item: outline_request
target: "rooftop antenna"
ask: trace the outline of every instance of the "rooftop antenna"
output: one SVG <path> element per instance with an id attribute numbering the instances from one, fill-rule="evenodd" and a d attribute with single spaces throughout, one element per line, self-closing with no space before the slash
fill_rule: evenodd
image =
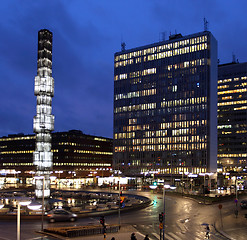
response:
<path id="1" fill-rule="evenodd" d="M 236 63 L 236 57 L 234 53 L 232 53 L 232 63 Z"/>
<path id="2" fill-rule="evenodd" d="M 125 51 L 126 49 L 125 50 L 126 45 L 125 42 L 121 42 L 121 51 Z"/>
<path id="3" fill-rule="evenodd" d="M 126 45 L 124 41 L 123 40 L 123 36 L 121 34 L 121 51 L 125 51 L 126 49 L 125 50 Z"/>
<path id="4" fill-rule="evenodd" d="M 204 31 L 208 31 L 208 22 L 204 16 Z"/>
<path id="5" fill-rule="evenodd" d="M 165 41 L 166 39 L 166 32 L 162 32 L 162 41 Z"/>
<path id="6" fill-rule="evenodd" d="M 166 32 L 161 32 L 159 35 L 159 41 L 165 41 L 166 39 Z"/>

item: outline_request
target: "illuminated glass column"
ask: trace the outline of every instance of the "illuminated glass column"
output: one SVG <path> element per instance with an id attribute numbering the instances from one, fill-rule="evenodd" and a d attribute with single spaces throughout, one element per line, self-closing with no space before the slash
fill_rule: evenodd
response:
<path id="1" fill-rule="evenodd" d="M 33 130 L 36 135 L 36 144 L 35 151 L 33 155 L 33 162 L 36 168 L 36 178 L 35 183 L 36 187 L 35 191 L 36 197 L 41 198 L 44 190 L 44 197 L 50 197 L 50 180 L 49 175 L 53 165 L 53 154 L 51 151 L 51 133 L 54 129 L 54 116 L 51 114 L 52 110 L 52 98 L 54 95 L 54 80 L 52 77 L 52 33 L 45 29 L 39 31 L 38 36 L 38 50 L 37 71 L 37 75 L 35 78 L 35 87 L 34 91 L 37 98 L 37 114 L 34 118 L 33 123 Z M 44 182 L 44 188 L 42 187 Z"/>

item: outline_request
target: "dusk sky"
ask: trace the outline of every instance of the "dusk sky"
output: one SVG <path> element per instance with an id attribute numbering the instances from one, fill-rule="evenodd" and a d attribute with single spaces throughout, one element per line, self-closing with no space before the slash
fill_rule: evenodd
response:
<path id="1" fill-rule="evenodd" d="M 158 42 L 162 32 L 166 32 L 166 39 L 176 32 L 185 35 L 203 31 L 203 17 L 207 19 L 209 23 L 208 28 L 218 41 L 218 57 L 221 63 L 232 62 L 232 52 L 240 62 L 247 62 L 247 23 L 246 19 L 247 1 L 241 0 L 103 0 L 1 0 L 0 13 L 0 29 L 1 33 L 0 48 L 0 136 L 5 136 L 9 134 L 22 133 L 28 134 L 33 133 L 32 125 L 34 115 L 36 115 L 36 98 L 34 94 L 34 78 L 37 73 L 37 52 L 38 30 L 46 28 L 53 32 L 53 77 L 55 81 L 55 95 L 53 99 L 52 111 L 55 116 L 55 131 L 66 131 L 72 129 L 78 129 L 87 134 L 108 137 L 113 137 L 113 87 L 114 53 L 121 50 L 121 41 L 125 41 L 127 49 Z"/>

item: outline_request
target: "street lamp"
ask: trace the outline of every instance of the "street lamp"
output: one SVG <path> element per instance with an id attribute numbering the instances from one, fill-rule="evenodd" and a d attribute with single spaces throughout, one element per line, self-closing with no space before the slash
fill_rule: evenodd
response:
<path id="1" fill-rule="evenodd" d="M 38 210 L 42 207 L 42 203 L 41 205 L 40 203 L 36 201 L 32 201 L 27 207 L 32 210 Z"/>
<path id="2" fill-rule="evenodd" d="M 165 218 L 166 214 L 165 207 L 165 189 L 170 189 L 168 188 L 173 189 L 177 188 L 173 186 L 172 188 L 171 186 L 164 183 L 163 192 L 163 214 L 164 212 L 163 221 L 163 240 L 165 240 Z"/>
<path id="3" fill-rule="evenodd" d="M 22 198 L 20 200 L 19 198 L 19 202 L 17 199 L 17 208 L 18 206 L 17 215 L 17 240 L 20 240 L 20 214 L 21 216 L 20 211 L 20 206 L 28 206 L 31 202 L 31 200 L 30 199 Z"/>
<path id="4" fill-rule="evenodd" d="M 118 213 L 119 221 L 119 225 L 120 227 L 120 222 L 121 224 L 120 219 L 120 209 L 121 205 L 120 200 L 120 190 L 121 192 L 120 185 L 120 178 L 119 176 L 118 186 L 119 184 L 118 188 L 119 186 L 119 195 L 118 193 L 119 197 L 119 204 Z"/>

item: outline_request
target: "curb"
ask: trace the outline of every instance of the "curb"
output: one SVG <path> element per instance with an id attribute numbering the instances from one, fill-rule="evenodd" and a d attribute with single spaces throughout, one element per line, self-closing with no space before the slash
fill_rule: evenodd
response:
<path id="1" fill-rule="evenodd" d="M 233 238 L 224 232 L 225 231 L 220 230 L 216 227 L 217 223 L 216 221 L 213 226 L 215 228 L 216 232 L 217 232 L 221 235 L 225 237 L 230 240 L 235 240 L 237 239 Z"/>

